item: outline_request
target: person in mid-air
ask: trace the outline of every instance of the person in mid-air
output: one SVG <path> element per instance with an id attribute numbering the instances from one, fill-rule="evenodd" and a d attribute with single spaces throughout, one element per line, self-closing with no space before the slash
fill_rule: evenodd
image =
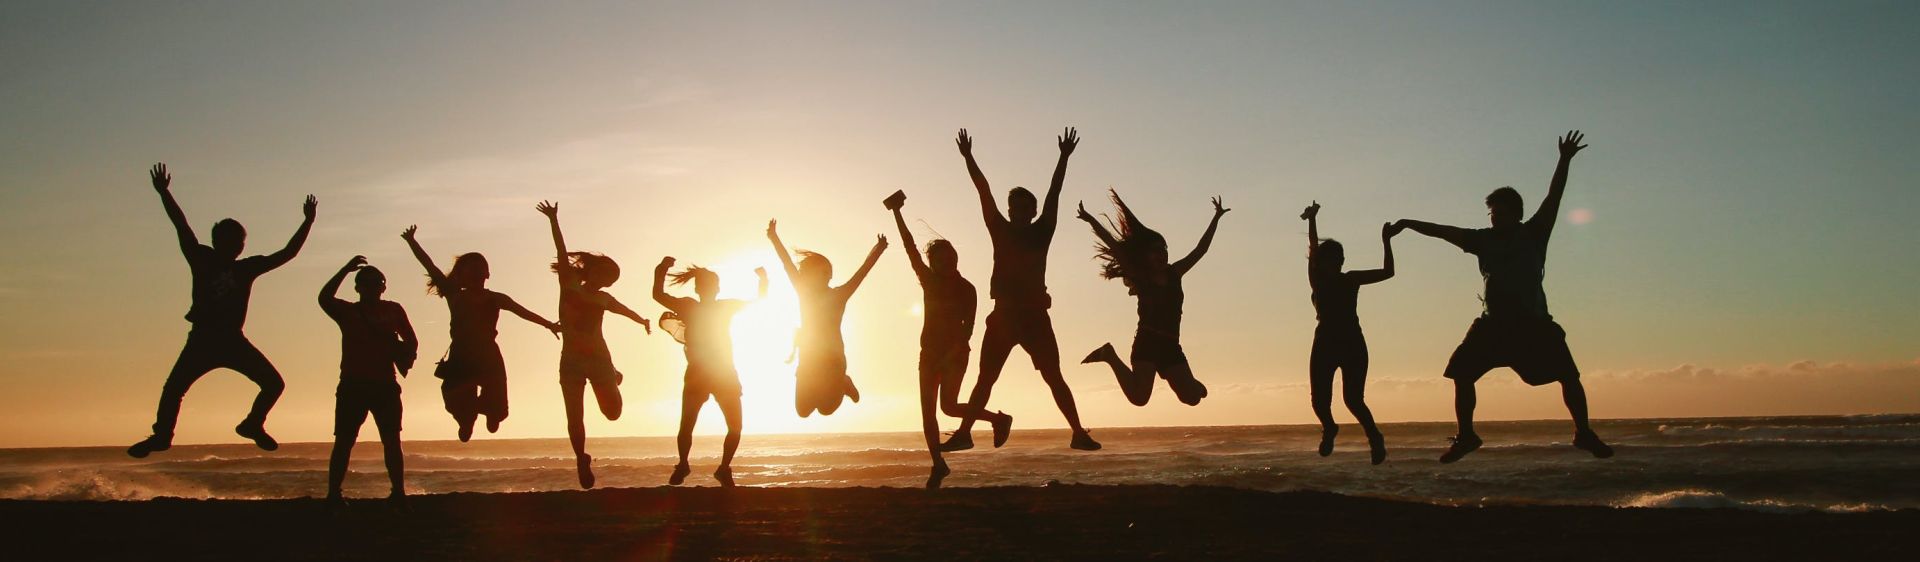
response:
<path id="1" fill-rule="evenodd" d="M 1213 213 L 1208 227 L 1193 250 L 1180 260 L 1170 263 L 1166 238 L 1142 223 L 1116 192 L 1110 190 L 1110 198 L 1119 211 L 1112 233 L 1081 205 L 1077 208 L 1077 218 L 1088 223 L 1099 242 L 1097 256 L 1102 262 L 1102 276 L 1107 279 L 1120 279 L 1137 298 L 1137 327 L 1130 354 L 1131 366 L 1119 356 L 1111 343 L 1104 344 L 1089 354 L 1081 363 L 1104 363 L 1110 367 L 1128 401 L 1137 406 L 1147 405 L 1157 377 L 1165 379 L 1182 404 L 1197 405 L 1208 393 L 1207 388 L 1195 378 L 1180 341 L 1180 327 L 1184 301 L 1183 278 L 1208 251 L 1221 217 L 1228 212 L 1218 197 L 1212 199 Z"/>
<path id="2" fill-rule="evenodd" d="M 1308 224 L 1308 278 L 1318 319 L 1309 360 L 1311 407 L 1324 428 L 1318 452 L 1322 457 L 1332 454 L 1338 427 L 1331 413 L 1332 382 L 1336 369 L 1342 373 L 1342 394 L 1345 405 L 1362 427 L 1368 439 L 1371 463 L 1383 463 L 1387 454 L 1383 437 L 1364 401 L 1365 383 L 1369 365 L 1368 348 L 1357 317 L 1357 295 L 1361 286 L 1391 279 L 1395 271 L 1391 240 L 1401 229 L 1393 224 L 1382 226 L 1383 264 L 1381 269 L 1344 271 L 1344 247 L 1336 240 L 1318 238 L 1317 219 L 1320 205 L 1316 201 L 1300 215 Z"/>
<path id="3" fill-rule="evenodd" d="M 614 366 L 602 329 L 604 313 L 611 312 L 629 318 L 651 333 L 650 321 L 622 304 L 604 290 L 619 279 L 620 269 L 615 261 L 601 254 L 568 251 L 559 222 L 557 203 L 542 201 L 535 209 L 548 218 L 557 258 L 552 268 L 558 278 L 560 288 L 559 309 L 562 341 L 559 375 L 570 443 L 575 454 L 578 479 L 582 488 L 594 488 L 592 457 L 585 452 L 584 393 L 590 384 L 601 413 L 609 420 L 618 420 L 622 411 L 622 398 L 618 388 L 624 377 Z"/>
<path id="4" fill-rule="evenodd" d="M 815 411 L 829 416 L 841 406 L 843 398 L 858 402 L 861 395 L 849 375 L 841 326 L 848 301 L 870 272 L 887 246 L 884 236 L 879 237 L 861 266 L 842 286 L 830 286 L 833 270 L 832 263 L 823 254 L 802 250 L 797 266 L 777 232 L 777 221 L 769 220 L 767 235 L 782 263 L 798 298 L 802 322 L 797 333 L 798 360 L 795 400 L 796 411 L 803 419 Z"/>

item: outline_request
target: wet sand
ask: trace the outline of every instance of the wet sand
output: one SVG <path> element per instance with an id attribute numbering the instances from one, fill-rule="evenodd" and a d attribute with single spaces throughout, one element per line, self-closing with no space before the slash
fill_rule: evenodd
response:
<path id="1" fill-rule="evenodd" d="M 1070 559 L 1516 560 L 1520 559 L 1613 560 L 1906 559 L 1920 548 L 1920 510 L 1856 513 L 1769 513 L 1724 509 L 1637 509 L 1530 506 L 1450 507 L 1314 493 L 1271 493 L 1222 488 L 1155 486 L 1056 486 L 1043 488 L 959 488 L 933 491 L 883 488 L 654 488 L 559 492 L 437 495 L 412 498 L 407 512 L 394 512 L 380 499 L 355 500 L 343 513 L 329 514 L 318 500 L 157 500 L 142 502 L 0 501 L 9 560 L 87 559 L 92 560 L 730 560 Z"/>

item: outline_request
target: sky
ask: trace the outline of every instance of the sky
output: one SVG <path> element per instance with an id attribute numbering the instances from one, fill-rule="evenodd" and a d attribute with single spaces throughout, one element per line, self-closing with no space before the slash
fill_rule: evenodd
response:
<path id="1" fill-rule="evenodd" d="M 247 331 L 289 383 L 268 425 L 283 442 L 329 438 L 339 334 L 313 301 L 321 283 L 352 255 L 364 254 L 393 279 L 387 297 L 405 306 L 421 334 L 425 367 L 446 348 L 446 306 L 429 294 L 398 233 L 410 223 L 443 267 L 458 253 L 480 251 L 492 261 L 491 287 L 550 317 L 557 307 L 549 236 L 534 203 L 557 200 L 570 246 L 613 256 L 626 274 L 609 292 L 653 318 L 647 275 L 662 255 L 719 269 L 729 295 L 750 296 L 754 266 L 778 268 L 763 229 L 775 217 L 788 243 L 830 256 L 844 280 L 879 233 L 898 238 L 880 199 L 903 188 L 917 237 L 952 239 L 967 277 L 985 288 L 991 249 L 952 135 L 965 126 L 999 200 L 1014 185 L 1044 190 L 1062 126 L 1081 132 L 1062 200 L 1103 213 L 1112 187 L 1183 254 L 1204 230 L 1214 194 L 1230 206 L 1212 250 L 1186 280 L 1184 346 L 1212 395 L 1197 408 L 1179 404 L 1163 386 L 1147 408 L 1128 405 L 1105 368 L 1072 364 L 1101 343 L 1129 344 L 1135 306 L 1120 283 L 1100 280 L 1084 225 L 1061 221 L 1048 274 L 1067 377 L 1090 427 L 1310 423 L 1305 370 L 1314 322 L 1305 276 L 1303 206 L 1321 203 L 1321 234 L 1347 242 L 1350 267 L 1377 265 L 1379 224 L 1401 218 L 1483 227 L 1485 193 L 1511 184 L 1535 205 L 1554 167 L 1556 134 L 1585 130 L 1548 261 L 1546 292 L 1584 373 L 1596 418 L 1920 412 L 1920 260 L 1914 260 L 1920 115 L 1910 104 L 1920 84 L 1920 7 L 1910 2 L 1301 2 L 480 3 L 28 2 L 8 4 L 0 30 L 0 386 L 0 447 L 126 445 L 146 435 L 159 389 L 185 335 L 189 276 L 144 170 L 162 160 L 174 170 L 173 190 L 203 241 L 213 221 L 233 216 L 249 228 L 249 254 L 276 251 L 299 222 L 302 196 L 319 196 L 319 221 L 299 258 L 256 284 Z M 796 418 L 785 348 L 795 308 L 783 277 L 737 327 L 748 432 L 914 431 L 919 291 L 896 239 L 846 312 L 847 356 L 864 400 L 828 417 Z M 1474 260 L 1445 243 L 1409 234 L 1396 239 L 1399 276 L 1361 291 L 1360 312 L 1371 348 L 1369 402 L 1382 421 L 1450 420 L 1450 388 L 1438 374 L 1479 308 Z M 611 316 L 606 327 L 629 407 L 618 422 L 589 415 L 590 436 L 671 434 L 684 364 L 678 343 Z M 514 412 L 497 437 L 564 436 L 555 365 L 559 346 L 544 330 L 509 317 L 500 321 Z M 224 370 L 204 378 L 188 396 L 176 443 L 232 442 L 254 386 Z M 1064 427 L 1039 377 L 1017 351 L 992 399 L 1023 428 Z M 1563 418 L 1558 392 L 1496 373 L 1481 384 L 1481 419 Z M 452 438 L 429 367 L 403 380 L 409 439 Z M 720 432 L 718 411 L 709 406 L 699 432 Z"/>

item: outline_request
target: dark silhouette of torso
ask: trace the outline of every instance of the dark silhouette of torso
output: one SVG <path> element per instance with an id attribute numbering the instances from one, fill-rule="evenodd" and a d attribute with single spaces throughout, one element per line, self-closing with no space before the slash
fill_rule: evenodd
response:
<path id="1" fill-rule="evenodd" d="M 1048 253 L 1054 232 L 1053 223 L 1036 222 L 1024 224 L 1008 222 L 989 229 L 993 245 L 993 269 L 990 285 L 990 297 L 997 300 L 1008 299 L 1026 302 L 1047 296 L 1045 277 Z"/>
<path id="2" fill-rule="evenodd" d="M 185 317 L 198 330 L 226 332 L 239 332 L 245 323 L 252 287 L 257 278 L 268 270 L 265 256 L 256 256 L 235 260 L 227 260 L 216 256 L 212 248 L 201 245 L 187 255 L 192 281 L 192 305 Z"/>

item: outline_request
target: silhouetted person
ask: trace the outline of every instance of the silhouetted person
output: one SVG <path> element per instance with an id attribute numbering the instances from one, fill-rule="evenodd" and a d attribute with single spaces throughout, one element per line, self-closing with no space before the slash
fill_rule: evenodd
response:
<path id="1" fill-rule="evenodd" d="M 343 503 L 342 489 L 351 453 L 365 419 L 371 413 L 379 434 L 391 488 L 389 499 L 396 503 L 404 501 L 404 461 L 401 446 L 402 412 L 401 387 L 394 374 L 406 375 L 415 363 L 418 346 L 416 335 L 401 304 L 381 299 L 388 281 L 381 271 L 368 265 L 365 256 L 355 256 L 325 283 L 318 296 L 319 307 L 339 326 L 341 334 L 340 382 L 337 388 L 334 429 L 335 440 L 330 457 L 327 501 L 335 507 Z M 357 301 L 351 302 L 335 297 L 348 273 L 353 273 Z"/>
<path id="2" fill-rule="evenodd" d="M 1336 369 L 1342 373 L 1343 402 L 1365 431 L 1373 465 L 1384 462 L 1386 455 L 1384 439 L 1364 401 L 1365 382 L 1369 366 L 1368 348 L 1357 317 L 1357 296 L 1360 286 L 1388 280 L 1395 274 L 1391 238 L 1401 230 L 1395 224 L 1386 224 L 1381 228 L 1385 260 L 1381 269 L 1344 271 L 1344 246 L 1334 240 L 1317 238 L 1317 217 L 1320 207 L 1315 201 L 1300 217 L 1308 221 L 1308 276 L 1318 320 L 1309 361 L 1312 409 L 1324 428 L 1318 451 L 1322 457 L 1332 454 L 1338 429 L 1331 412 L 1332 382 Z"/>
<path id="3" fill-rule="evenodd" d="M 1051 390 L 1054 400 L 1072 429 L 1071 448 L 1083 450 L 1098 450 L 1100 446 L 1081 424 L 1071 390 L 1062 376 L 1057 342 L 1048 311 L 1052 302 L 1045 283 L 1047 255 L 1057 222 L 1059 199 L 1069 159 L 1078 142 L 1077 131 L 1069 127 L 1058 139 L 1060 156 L 1043 206 L 1037 212 L 1034 194 L 1022 187 L 1015 187 L 1008 195 L 1008 216 L 1002 216 L 992 197 L 990 185 L 972 155 L 972 140 L 963 128 L 956 140 L 977 193 L 994 249 L 994 264 L 990 284 L 990 297 L 996 302 L 986 321 L 979 376 L 968 402 L 971 408 L 954 434 L 942 447 L 947 452 L 972 448 L 971 427 L 984 411 L 992 390 L 1014 346 L 1023 347 Z M 996 429 L 995 447 L 1004 443 L 1004 433 Z"/>
<path id="4" fill-rule="evenodd" d="M 739 443 L 742 426 L 740 381 L 733 360 L 731 325 L 733 319 L 750 301 L 717 298 L 720 282 L 718 275 L 710 270 L 696 266 L 671 274 L 674 285 L 692 282 L 698 299 L 672 296 L 665 291 L 666 281 L 676 259 L 666 256 L 654 270 L 653 298 L 668 310 L 669 316 L 662 318 L 661 326 L 685 345 L 686 369 L 683 388 L 681 416 L 676 441 L 679 460 L 670 477 L 669 485 L 681 485 L 690 471 L 688 461 L 694 428 L 700 411 L 710 397 L 719 405 L 727 427 L 721 463 L 713 475 L 725 487 L 733 486 L 731 463 Z M 756 269 L 759 297 L 764 297 L 767 290 L 767 278 L 764 269 Z"/>
<path id="5" fill-rule="evenodd" d="M 914 239 L 900 211 L 905 202 L 905 193 L 898 192 L 884 202 L 893 213 L 908 259 L 923 290 L 923 328 L 920 339 L 919 372 L 920 407 L 924 437 L 934 464 L 926 487 L 937 488 L 950 471 L 941 454 L 936 408 L 950 417 L 963 418 L 970 412 L 989 421 L 995 432 L 995 443 L 1004 443 L 1012 417 L 1003 413 L 978 411 L 958 400 L 971 349 L 969 343 L 973 332 L 977 307 L 977 294 L 974 286 L 961 275 L 957 268 L 958 257 L 953 245 L 945 239 L 937 239 L 927 244 L 925 262 L 915 250 Z"/>
<path id="6" fill-rule="evenodd" d="M 484 288 L 490 272 L 486 258 L 475 251 L 458 255 L 450 272 L 442 273 L 416 239 L 417 226 L 409 226 L 401 235 L 427 273 L 429 292 L 445 299 L 448 303 L 450 342 L 446 354 L 436 367 L 434 375 L 442 380 L 441 390 L 446 409 L 458 424 L 458 438 L 464 443 L 471 438 L 477 417 L 485 417 L 488 433 L 497 432 L 499 425 L 508 415 L 507 376 L 503 357 L 496 340 L 499 313 L 504 310 L 549 330 L 559 337 L 562 327 L 530 311 L 506 295 Z"/>
<path id="7" fill-rule="evenodd" d="M 808 417 L 814 410 L 828 416 L 836 411 L 844 398 L 859 402 L 859 392 L 847 372 L 847 363 L 841 325 L 848 301 L 877 262 L 887 245 L 884 235 L 879 237 L 862 265 L 847 282 L 837 287 L 830 286 L 833 269 L 830 260 L 821 254 L 803 250 L 797 266 L 776 231 L 777 221 L 769 220 L 767 235 L 782 263 L 796 293 L 801 313 L 801 323 L 798 333 L 799 364 L 796 370 L 795 406 L 799 417 Z"/>
<path id="8" fill-rule="evenodd" d="M 1449 361 L 1444 376 L 1454 380 L 1459 433 L 1439 460 L 1452 463 L 1483 445 L 1472 426 L 1476 381 L 1492 368 L 1510 367 L 1532 386 L 1560 382 L 1563 396 L 1577 431 L 1572 445 L 1603 459 L 1614 453 L 1589 427 L 1586 398 L 1577 367 L 1565 340 L 1565 332 L 1550 316 L 1542 284 L 1547 246 L 1559 209 L 1571 160 L 1584 146 L 1579 131 L 1571 131 L 1558 141 L 1559 159 L 1547 195 L 1533 217 L 1522 222 L 1523 200 L 1511 186 L 1494 190 L 1486 199 L 1492 228 L 1471 229 L 1403 219 L 1395 224 L 1446 241 L 1476 256 L 1485 282 L 1482 315 L 1476 319 Z"/>
<path id="9" fill-rule="evenodd" d="M 1147 405 L 1157 376 L 1166 380 L 1182 404 L 1197 405 L 1208 393 L 1207 388 L 1195 378 L 1180 341 L 1180 326 L 1184 301 L 1183 278 L 1208 251 L 1221 217 L 1231 209 L 1223 208 L 1219 197 L 1212 198 L 1213 213 L 1209 226 L 1193 250 L 1179 261 L 1170 263 L 1167 242 L 1161 234 L 1145 226 L 1116 193 L 1110 190 L 1110 197 L 1120 213 L 1111 233 L 1080 204 L 1076 217 L 1088 223 L 1099 241 L 1097 257 L 1102 261 L 1102 276 L 1107 279 L 1120 279 L 1137 298 L 1137 318 L 1136 333 L 1130 353 L 1131 367 L 1119 357 L 1111 343 L 1104 344 L 1089 354 L 1081 363 L 1105 363 L 1111 368 L 1125 396 L 1136 406 Z"/>
<path id="10" fill-rule="evenodd" d="M 651 332 L 650 321 L 625 306 L 604 290 L 619 279 L 620 269 L 615 260 L 599 254 L 568 251 L 559 225 L 557 204 L 543 201 L 535 208 L 548 218 L 556 251 L 556 260 L 552 268 L 558 277 L 560 288 L 559 315 L 563 345 L 559 365 L 559 375 L 570 443 L 575 454 L 579 483 L 584 488 L 593 488 L 592 458 L 585 451 L 584 392 L 590 382 L 600 411 L 609 420 L 618 420 L 622 411 L 622 398 L 618 389 L 624 376 L 615 369 L 602 329 L 603 313 L 610 312 L 629 318 Z"/>
<path id="11" fill-rule="evenodd" d="M 200 244 L 170 190 L 170 177 L 164 164 L 159 162 L 150 169 L 150 179 L 175 230 L 181 250 L 192 275 L 192 305 L 185 318 L 193 325 L 187 340 L 162 389 L 152 434 L 126 451 L 132 457 L 143 458 L 152 452 L 169 450 L 184 395 L 197 380 L 214 369 L 227 368 L 238 372 L 261 387 L 246 418 L 234 429 L 238 435 L 250 439 L 262 450 L 274 451 L 279 445 L 264 429 L 265 418 L 285 387 L 281 374 L 243 333 L 252 285 L 258 277 L 291 261 L 305 242 L 315 217 L 318 201 L 310 194 L 303 204 L 304 219 L 286 246 L 273 254 L 241 259 L 246 233 L 241 224 L 230 218 L 217 222 L 212 229 L 213 246 Z"/>

